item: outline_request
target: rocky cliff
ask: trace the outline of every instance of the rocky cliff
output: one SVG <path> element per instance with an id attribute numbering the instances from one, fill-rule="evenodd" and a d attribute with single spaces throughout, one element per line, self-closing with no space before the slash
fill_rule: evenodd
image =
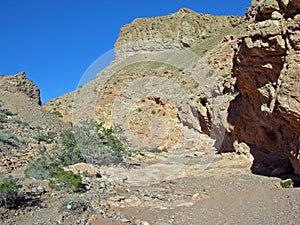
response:
<path id="1" fill-rule="evenodd" d="M 210 40 L 212 49 L 226 34 L 232 34 L 236 32 L 235 28 L 244 23 L 245 19 L 244 17 L 214 16 L 206 14 L 199 14 L 189 9 L 184 8 L 175 13 L 165 16 L 150 18 L 135 19 L 131 24 L 126 25 L 121 28 L 121 32 L 115 45 L 115 50 L 116 58 L 119 59 L 132 55 L 138 52 L 149 52 L 162 51 L 172 49 L 177 49 L 192 48 L 203 44 L 207 44 L 207 40 Z"/>
<path id="2" fill-rule="evenodd" d="M 231 146 L 234 141 L 246 143 L 255 159 L 252 168 L 253 172 L 268 175 L 275 176 L 290 173 L 294 168 L 294 172 L 300 175 L 300 65 L 300 14 L 299 1 L 277 1 L 255 1 L 251 9 L 248 10 L 248 15 L 251 22 L 246 29 L 246 33 L 240 38 L 234 58 L 233 76 L 237 78 L 236 87 L 239 94 L 235 100 L 231 102 L 229 110 L 228 121 L 232 126 L 230 130 Z"/>
<path id="3" fill-rule="evenodd" d="M 57 132 L 58 131 L 65 127 L 65 123 L 59 120 L 56 116 L 52 115 L 46 110 L 42 108 L 41 104 L 40 95 L 40 91 L 38 87 L 30 80 L 26 78 L 25 72 L 22 72 L 15 75 L 4 75 L 0 76 L 0 92 L 1 96 L 0 100 L 2 108 L 8 110 L 14 114 L 16 114 L 24 121 L 33 126 L 39 126 L 43 128 Z"/>
<path id="4" fill-rule="evenodd" d="M 214 86 L 215 92 L 220 92 L 221 85 L 225 77 L 230 81 L 230 71 L 232 66 L 233 48 L 235 37 L 239 35 L 245 24 L 245 17 L 221 16 L 215 16 L 204 14 L 199 14 L 188 9 L 182 9 L 177 12 L 166 16 L 143 19 L 137 19 L 122 28 L 118 39 L 115 45 L 116 61 L 98 75 L 96 79 L 88 84 L 81 87 L 77 92 L 71 93 L 50 101 L 44 107 L 53 112 L 59 114 L 64 121 L 73 122 L 74 116 L 72 112 L 75 102 L 76 108 L 75 117 L 82 119 L 95 116 L 97 120 L 103 121 L 108 125 L 113 124 L 114 106 L 123 90 L 132 84 L 137 96 L 143 89 L 143 84 L 138 85 L 132 83 L 144 79 L 156 79 L 153 85 L 161 84 L 160 89 L 154 89 L 155 93 L 151 93 L 146 97 L 130 104 L 133 110 L 130 114 L 133 133 L 140 135 L 149 135 L 148 125 L 151 120 L 158 117 L 167 118 L 168 130 L 172 127 L 182 126 L 183 119 L 174 102 L 168 106 L 168 97 L 160 95 L 157 90 L 173 92 L 173 99 L 181 91 L 187 94 L 186 101 L 191 101 L 195 111 L 192 119 L 197 122 L 188 129 L 193 127 L 197 130 L 203 130 L 207 133 L 211 132 L 211 123 L 208 112 L 211 108 L 210 104 L 213 91 L 207 86 L 217 83 L 219 78 L 220 87 Z M 173 134 L 166 137 L 168 144 L 162 146 L 174 145 L 174 139 L 178 142 L 178 130 L 174 129 Z M 178 86 L 171 87 L 164 81 L 172 82 Z M 172 91 L 175 87 L 180 91 Z M 229 89 L 231 82 L 227 82 Z"/>

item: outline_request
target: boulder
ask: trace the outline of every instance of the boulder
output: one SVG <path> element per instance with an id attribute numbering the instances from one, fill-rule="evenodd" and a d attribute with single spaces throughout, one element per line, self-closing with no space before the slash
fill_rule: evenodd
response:
<path id="1" fill-rule="evenodd" d="M 69 169 L 75 174 L 81 174 L 86 173 L 88 176 L 96 178 L 101 176 L 99 169 L 94 166 L 94 165 L 83 163 L 79 163 L 69 166 Z"/>

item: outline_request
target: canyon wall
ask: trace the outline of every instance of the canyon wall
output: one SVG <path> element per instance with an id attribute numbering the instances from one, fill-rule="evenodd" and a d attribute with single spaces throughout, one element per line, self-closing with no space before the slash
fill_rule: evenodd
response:
<path id="1" fill-rule="evenodd" d="M 233 76 L 237 79 L 236 84 L 236 88 L 239 93 L 235 100 L 231 102 L 228 113 L 228 121 L 231 126 L 228 136 L 226 137 L 223 150 L 227 150 L 235 145 L 232 143 L 241 142 L 246 143 L 255 159 L 251 170 L 256 173 L 274 176 L 294 172 L 300 176 L 300 64 L 300 28 L 299 1 L 254 1 L 254 5 L 249 9 L 247 14 L 251 22 L 246 29 L 246 33 L 240 38 L 234 59 Z"/>

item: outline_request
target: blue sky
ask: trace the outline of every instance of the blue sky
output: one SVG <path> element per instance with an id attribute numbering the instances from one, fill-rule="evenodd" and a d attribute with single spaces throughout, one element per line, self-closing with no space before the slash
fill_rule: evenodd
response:
<path id="1" fill-rule="evenodd" d="M 247 7 L 251 6 L 251 0 L 211 0 L 207 1 L 189 0 L 95 0 L 0 0 L 0 74 L 13 74 L 23 71 L 27 72 L 27 77 L 32 80 L 40 87 L 43 104 L 51 99 L 76 89 L 81 77 L 89 66 L 99 57 L 113 48 L 121 27 L 136 18 L 166 15 L 174 12 L 183 7 L 189 8 L 199 13 L 207 13 L 215 15 L 244 15 Z"/>

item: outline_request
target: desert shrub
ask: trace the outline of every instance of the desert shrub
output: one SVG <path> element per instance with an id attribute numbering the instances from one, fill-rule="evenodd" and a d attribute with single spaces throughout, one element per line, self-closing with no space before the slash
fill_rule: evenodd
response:
<path id="1" fill-rule="evenodd" d="M 59 168 L 56 162 L 54 162 L 53 158 L 45 151 L 47 150 L 41 150 L 30 162 L 24 172 L 26 177 L 31 177 L 37 179 L 50 179 L 59 169 Z"/>
<path id="2" fill-rule="evenodd" d="M 101 165 L 118 164 L 122 162 L 130 153 L 129 149 L 126 145 L 126 141 L 122 134 L 122 130 L 117 126 L 109 128 L 105 128 L 102 123 L 98 123 L 92 120 L 87 120 L 89 121 L 84 121 L 80 124 L 74 127 L 74 131 L 66 131 L 62 136 L 62 143 L 65 147 L 64 151 L 62 151 L 57 155 L 63 165 L 68 165 L 80 162 L 84 162 Z"/>
<path id="3" fill-rule="evenodd" d="M 122 143 L 120 136 L 122 135 L 118 134 L 117 128 L 105 128 L 102 123 L 98 123 L 94 121 L 90 120 L 82 123 L 80 127 L 75 130 L 77 139 L 77 146 L 80 150 L 81 154 L 85 161 L 89 163 L 101 165 L 118 164 L 126 157 L 127 151 L 126 145 Z"/>
<path id="4" fill-rule="evenodd" d="M 48 144 L 49 144 L 54 141 L 55 136 L 53 132 L 48 132 L 45 134 L 46 133 L 41 133 L 34 137 L 35 140 L 39 142 L 38 143 L 42 142 L 43 141 L 47 143 Z"/>
<path id="5" fill-rule="evenodd" d="M 62 169 L 61 169 L 57 172 L 59 173 L 54 174 L 52 178 L 49 180 L 48 184 L 50 188 L 61 191 L 61 190 L 65 190 L 69 193 L 79 192 L 81 190 L 82 184 L 82 179 L 80 175 L 77 175 L 75 174 L 71 171 L 65 171 Z"/>
<path id="6" fill-rule="evenodd" d="M 58 111 L 53 111 L 50 113 L 57 117 L 61 118 L 64 116 Z"/>
<path id="7" fill-rule="evenodd" d="M 18 146 L 19 142 L 19 140 L 18 136 L 14 134 L 9 130 L 2 130 L 0 133 L 0 142 L 2 142 L 8 144 L 12 146 Z"/>
<path id="8" fill-rule="evenodd" d="M 15 115 L 15 114 L 6 109 L 0 109 L 0 113 L 8 116 L 12 116 Z"/>
<path id="9" fill-rule="evenodd" d="M 12 176 L 8 176 L 8 177 L 1 178 L 0 183 L 0 207 L 3 207 L 11 209 L 11 208 L 15 208 L 19 205 L 21 200 L 23 197 L 23 196 L 20 191 L 21 185 L 18 184 L 16 178 L 15 180 Z"/>
<path id="10" fill-rule="evenodd" d="M 90 209 L 91 209 L 91 207 L 90 203 L 76 195 L 72 195 L 69 199 L 63 201 L 60 208 L 60 211 L 68 211 L 75 214 L 79 214 L 84 212 Z"/>
<path id="11" fill-rule="evenodd" d="M 85 161 L 84 160 L 79 149 L 77 148 L 76 147 L 76 141 L 74 132 L 71 130 L 67 130 L 62 133 L 62 137 L 61 141 L 65 148 L 64 150 L 57 151 L 57 156 L 56 156 L 62 165 L 66 165 L 64 166 L 75 164 L 81 162 Z"/>
<path id="12" fill-rule="evenodd" d="M 84 162 L 86 162 L 85 161 L 82 156 L 80 151 L 78 149 L 74 148 L 72 149 L 61 149 L 56 151 L 56 157 L 60 164 L 64 166 L 72 165 L 77 163 Z"/>
<path id="13" fill-rule="evenodd" d="M 76 144 L 75 134 L 71 130 L 67 130 L 62 133 L 62 144 L 68 149 L 70 149 L 75 148 Z"/>
<path id="14" fill-rule="evenodd" d="M 57 190 L 65 190 L 70 193 L 77 192 L 81 189 L 82 185 L 82 180 L 80 175 L 76 175 L 69 171 L 64 171 L 59 165 L 56 158 L 51 157 L 45 150 L 42 150 L 33 158 L 25 170 L 25 176 L 37 179 L 45 179 L 49 180 L 48 184 L 50 188 Z"/>
<path id="15" fill-rule="evenodd" d="M 24 127 L 29 126 L 31 126 L 26 122 L 22 121 L 19 117 L 13 117 L 12 120 L 13 122 L 18 124 Z"/>
<path id="16" fill-rule="evenodd" d="M 4 114 L 0 114 L 0 122 L 3 123 L 7 122 L 7 118 Z"/>

